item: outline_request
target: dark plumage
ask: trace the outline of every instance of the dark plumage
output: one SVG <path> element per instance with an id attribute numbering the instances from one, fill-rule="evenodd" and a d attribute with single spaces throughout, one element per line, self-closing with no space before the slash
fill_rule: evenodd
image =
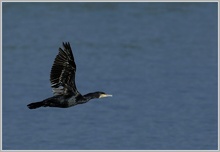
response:
<path id="1" fill-rule="evenodd" d="M 85 103 L 92 99 L 96 98 L 109 97 L 113 95 L 110 95 L 106 94 L 103 92 L 97 92 L 89 93 L 85 95 L 81 95 L 78 91 L 75 84 L 75 80 L 76 66 L 72 52 L 71 47 L 69 43 L 63 43 L 63 45 L 64 49 L 59 48 L 59 52 L 57 56 L 56 57 L 51 70 L 50 77 L 51 86 L 54 94 L 54 96 L 46 99 L 42 101 L 38 102 L 31 103 L 27 105 L 29 109 L 35 109 L 41 107 L 54 107 L 65 108 Z"/>

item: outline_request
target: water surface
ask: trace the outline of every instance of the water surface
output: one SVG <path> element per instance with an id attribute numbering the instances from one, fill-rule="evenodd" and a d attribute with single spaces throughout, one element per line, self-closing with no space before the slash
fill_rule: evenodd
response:
<path id="1" fill-rule="evenodd" d="M 3 73 L 2 130 L 3 150 L 136 150 L 216 150 L 218 146 L 218 131 L 217 116 L 218 112 L 217 75 L 218 50 L 217 31 L 217 3 L 99 3 L 9 3 L 3 2 L 3 41 L 2 53 Z M 40 108 L 32 111 L 25 106 L 31 102 L 40 101 L 52 95 L 49 79 L 49 73 L 55 57 L 63 41 L 69 41 L 72 47 L 77 67 L 76 82 L 78 90 L 83 94 L 95 91 L 102 91 L 113 94 L 113 98 L 109 98 L 93 100 L 85 104 L 66 109 L 52 108 Z"/>

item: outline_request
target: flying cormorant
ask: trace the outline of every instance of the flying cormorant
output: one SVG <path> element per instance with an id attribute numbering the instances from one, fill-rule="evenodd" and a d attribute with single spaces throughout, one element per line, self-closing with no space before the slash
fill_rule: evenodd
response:
<path id="1" fill-rule="evenodd" d="M 54 96 L 46 99 L 42 101 L 38 102 L 31 103 L 27 105 L 29 109 L 35 109 L 41 107 L 53 107 L 66 108 L 77 105 L 78 104 L 82 104 L 87 102 L 92 99 L 96 98 L 111 97 L 112 95 L 107 94 L 103 92 L 98 91 L 98 92 L 89 93 L 85 95 L 81 95 L 78 91 L 75 84 L 75 78 L 76 66 L 72 52 L 69 42 L 63 44 L 64 49 L 60 48 L 59 47 L 59 52 L 54 61 L 50 74 L 50 81 Z"/>

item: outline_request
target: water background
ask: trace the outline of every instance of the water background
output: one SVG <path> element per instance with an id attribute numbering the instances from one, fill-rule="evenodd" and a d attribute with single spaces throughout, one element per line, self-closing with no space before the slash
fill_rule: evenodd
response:
<path id="1" fill-rule="evenodd" d="M 7 150 L 203 150 L 218 150 L 218 93 L 217 80 L 218 56 L 218 37 L 217 33 L 218 27 L 217 2 L 207 3 L 116 3 L 14 3 L 3 2 L 2 53 L 3 72 L 2 123 L 2 149 Z M 102 91 L 113 94 L 113 98 L 95 99 L 85 104 L 65 109 L 53 108 L 41 108 L 34 110 L 28 109 L 26 105 L 32 102 L 40 101 L 52 95 L 49 79 L 50 70 L 59 47 L 66 41 L 71 43 L 77 67 L 76 82 L 78 90 L 83 94 L 96 91 Z"/>

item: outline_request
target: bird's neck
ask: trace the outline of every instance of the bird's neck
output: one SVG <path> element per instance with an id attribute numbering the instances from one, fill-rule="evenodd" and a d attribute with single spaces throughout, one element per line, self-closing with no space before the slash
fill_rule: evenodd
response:
<path id="1" fill-rule="evenodd" d="M 97 97 L 96 93 L 89 93 L 87 94 L 86 94 L 82 97 L 87 101 L 88 101 L 92 99 L 97 98 Z"/>

